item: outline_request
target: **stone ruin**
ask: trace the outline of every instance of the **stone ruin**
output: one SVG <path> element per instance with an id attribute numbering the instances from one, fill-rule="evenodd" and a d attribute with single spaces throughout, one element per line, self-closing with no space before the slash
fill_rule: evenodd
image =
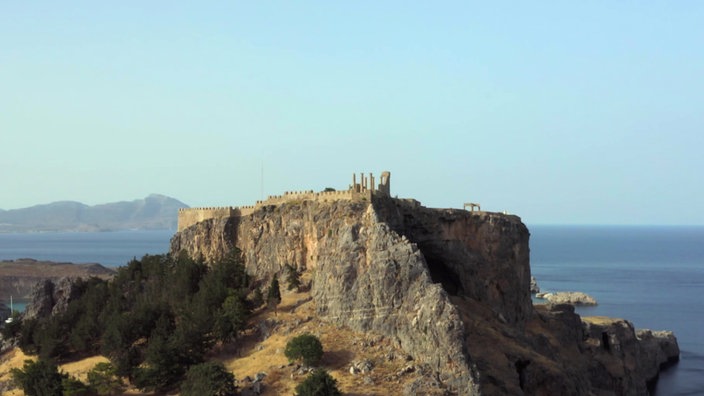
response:
<path id="1" fill-rule="evenodd" d="M 178 211 L 178 232 L 205 220 L 249 215 L 263 206 L 278 205 L 293 201 L 306 200 L 320 202 L 330 202 L 340 200 L 360 200 L 364 199 L 371 200 L 372 196 L 390 197 L 390 171 L 385 171 L 381 173 L 378 186 L 375 182 L 375 177 L 371 172 L 367 175 L 360 173 L 358 181 L 357 174 L 352 174 L 352 183 L 347 190 L 339 191 L 326 191 L 316 192 L 312 190 L 298 191 L 288 191 L 281 195 L 272 195 L 265 200 L 257 201 L 255 205 L 241 206 L 211 207 L 183 208 Z"/>

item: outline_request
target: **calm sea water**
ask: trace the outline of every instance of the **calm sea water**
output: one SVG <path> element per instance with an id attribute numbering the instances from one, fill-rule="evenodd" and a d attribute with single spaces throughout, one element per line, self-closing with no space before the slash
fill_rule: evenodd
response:
<path id="1" fill-rule="evenodd" d="M 531 260 L 532 272 L 543 290 L 562 291 L 583 291 L 595 297 L 599 302 L 598 307 L 577 309 L 581 315 L 601 315 L 627 318 L 638 328 L 665 329 L 675 331 L 681 350 L 681 359 L 678 364 L 662 374 L 657 389 L 657 396 L 682 395 L 704 395 L 704 227 L 645 227 L 531 226 Z M 114 267 L 126 264 L 130 259 L 148 254 L 160 254 L 168 251 L 172 231 L 126 231 L 124 232 L 76 233 L 0 234 L 0 259 L 31 258 L 64 262 L 87 263 L 95 262 Z"/>
<path id="2" fill-rule="evenodd" d="M 99 263 L 108 267 L 115 267 L 125 265 L 133 258 L 140 258 L 146 254 L 160 254 L 168 252 L 170 239 L 175 231 L 160 230 L 158 231 L 136 231 L 90 232 L 24 233 L 16 234 L 0 233 L 0 260 L 13 260 L 21 258 L 29 258 L 59 262 L 86 263 Z M 27 301 L 14 300 L 14 308 L 23 311 Z M 8 306 L 10 301 L 4 301 Z"/>
<path id="3" fill-rule="evenodd" d="M 0 233 L 0 260 L 27 258 L 60 262 L 85 263 L 97 263 L 110 267 L 115 267 L 125 265 L 133 258 L 140 258 L 146 254 L 160 254 L 168 252 L 170 239 L 175 231 L 159 230 L 157 231 L 126 231 L 104 232 L 74 232 L 6 234 Z"/>
<path id="4" fill-rule="evenodd" d="M 596 307 L 576 309 L 582 316 L 599 315 L 625 318 L 633 323 L 635 327 L 675 331 L 681 351 L 681 358 L 678 364 L 661 374 L 656 391 L 658 396 L 673 395 L 704 395 L 704 227 L 532 226 L 531 230 L 531 269 L 543 291 L 582 291 L 595 297 L 600 304 Z"/>

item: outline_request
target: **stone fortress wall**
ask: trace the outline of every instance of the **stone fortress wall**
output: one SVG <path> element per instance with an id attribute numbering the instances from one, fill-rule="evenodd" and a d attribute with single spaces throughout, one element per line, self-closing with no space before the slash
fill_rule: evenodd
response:
<path id="1" fill-rule="evenodd" d="M 390 197 L 390 172 L 384 171 L 381 175 L 379 184 L 375 187 L 375 176 L 371 173 L 367 176 L 362 172 L 358 183 L 356 173 L 352 177 L 352 183 L 347 190 L 316 192 L 312 190 L 298 191 L 288 191 L 281 195 L 273 195 L 262 201 L 257 201 L 255 205 L 241 206 L 185 208 L 179 209 L 178 216 L 178 232 L 198 223 L 207 220 L 250 215 L 261 207 L 273 205 L 279 205 L 290 202 L 301 201 L 329 202 L 343 200 L 360 200 L 364 199 L 371 200 L 373 194 Z"/>

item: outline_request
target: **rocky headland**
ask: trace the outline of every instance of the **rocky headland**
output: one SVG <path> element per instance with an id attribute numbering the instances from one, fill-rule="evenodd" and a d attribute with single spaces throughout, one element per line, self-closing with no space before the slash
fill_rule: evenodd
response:
<path id="1" fill-rule="evenodd" d="M 293 199 L 261 204 L 246 214 L 206 219 L 184 228 L 171 239 L 171 254 L 185 253 L 208 260 L 222 256 L 235 246 L 243 251 L 247 271 L 264 285 L 289 264 L 311 277 L 311 293 L 317 317 L 330 325 L 383 335 L 417 362 L 430 368 L 431 374 L 405 390 L 405 394 L 441 394 L 486 395 L 504 394 L 637 395 L 647 394 L 649 386 L 656 378 L 661 367 L 679 358 L 676 338 L 669 332 L 636 331 L 630 323 L 621 319 L 587 319 L 575 314 L 572 304 L 533 305 L 530 298 L 529 231 L 517 216 L 496 213 L 424 208 L 418 201 L 392 198 L 386 194 L 374 194 L 357 199 Z"/>
<path id="2" fill-rule="evenodd" d="M 40 261 L 28 258 L 0 261 L 0 300 L 9 302 L 10 296 L 17 300 L 26 300 L 31 298 L 36 285 L 47 280 L 58 282 L 63 278 L 78 278 L 99 277 L 107 280 L 114 275 L 115 271 L 96 263 L 83 264 L 63 263 L 48 261 Z"/>

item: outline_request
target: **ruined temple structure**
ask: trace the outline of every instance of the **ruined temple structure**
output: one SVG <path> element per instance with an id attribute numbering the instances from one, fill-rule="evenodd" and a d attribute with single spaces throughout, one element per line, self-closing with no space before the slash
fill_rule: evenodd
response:
<path id="1" fill-rule="evenodd" d="M 390 197 L 390 171 L 385 171 L 381 173 L 379 184 L 375 186 L 375 178 L 373 174 L 360 173 L 358 181 L 357 174 L 352 174 L 352 183 L 346 191 L 326 191 L 316 192 L 312 190 L 298 191 L 288 191 L 281 195 L 273 195 L 262 201 L 257 201 L 255 205 L 241 206 L 182 208 L 178 214 L 178 228 L 179 232 L 193 225 L 206 220 L 250 215 L 259 208 L 272 205 L 278 205 L 288 202 L 306 200 L 318 202 L 329 202 L 341 200 L 351 201 L 360 200 L 371 200 L 372 196 Z"/>

